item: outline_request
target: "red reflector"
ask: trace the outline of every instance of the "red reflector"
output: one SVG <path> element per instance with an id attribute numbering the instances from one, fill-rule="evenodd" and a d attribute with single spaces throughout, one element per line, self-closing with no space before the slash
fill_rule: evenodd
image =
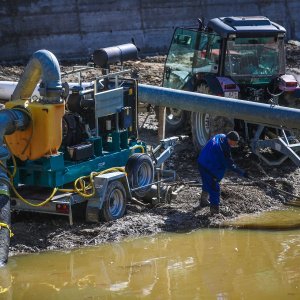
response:
<path id="1" fill-rule="evenodd" d="M 286 87 L 297 87 L 297 82 L 286 82 Z"/>
<path id="2" fill-rule="evenodd" d="M 62 213 L 67 214 L 69 213 L 69 205 L 65 204 L 57 204 L 56 206 L 56 210 L 58 213 Z"/>
<path id="3" fill-rule="evenodd" d="M 227 89 L 225 90 L 230 89 L 236 89 L 236 84 L 225 84 L 224 87 L 224 89 Z"/>

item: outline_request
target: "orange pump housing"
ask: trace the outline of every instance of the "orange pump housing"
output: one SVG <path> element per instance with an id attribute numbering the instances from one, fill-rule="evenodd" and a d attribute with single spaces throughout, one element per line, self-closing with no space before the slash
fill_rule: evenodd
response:
<path id="1" fill-rule="evenodd" d="M 28 160 L 35 160 L 45 156 L 52 155 L 57 153 L 62 141 L 62 118 L 65 112 L 65 107 L 64 103 L 54 104 L 44 104 L 37 102 L 32 102 L 21 100 L 10 101 L 5 104 L 6 108 L 10 109 L 17 106 L 23 106 L 29 111 L 31 118 L 31 123 L 25 131 L 17 131 L 10 135 L 5 135 L 6 142 L 14 155 L 23 161 Z"/>

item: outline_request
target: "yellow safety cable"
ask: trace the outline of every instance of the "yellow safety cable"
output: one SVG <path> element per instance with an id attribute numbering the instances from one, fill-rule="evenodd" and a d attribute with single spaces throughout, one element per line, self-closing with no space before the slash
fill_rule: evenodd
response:
<path id="1" fill-rule="evenodd" d="M 0 222 L 0 231 L 2 227 L 5 228 L 7 228 L 10 234 L 10 237 L 13 237 L 14 235 L 11 230 L 9 225 L 5 223 Z"/>
<path id="2" fill-rule="evenodd" d="M 90 198 L 94 196 L 96 192 L 93 182 L 94 182 L 94 178 L 95 176 L 107 173 L 116 171 L 125 172 L 125 169 L 122 167 L 115 167 L 99 172 L 91 172 L 90 175 L 86 176 L 79 177 L 79 178 L 75 180 L 74 185 L 74 190 L 65 190 L 61 189 L 58 191 L 62 191 L 75 192 L 85 198 Z M 87 186 L 85 180 L 89 180 L 89 182 Z M 87 191 L 91 191 L 89 190 L 93 190 L 89 193 L 87 193 Z M 80 186 L 80 188 L 78 188 L 78 183 Z"/>

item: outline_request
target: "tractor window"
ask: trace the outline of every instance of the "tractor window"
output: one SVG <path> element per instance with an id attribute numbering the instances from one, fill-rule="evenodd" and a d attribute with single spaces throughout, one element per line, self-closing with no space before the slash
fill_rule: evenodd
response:
<path id="1" fill-rule="evenodd" d="M 193 73 L 217 73 L 218 71 L 219 60 L 220 50 L 220 40 L 221 40 L 220 36 L 203 32 L 200 35 L 199 41 L 199 45 L 195 51 L 194 55 L 193 66 Z"/>
<path id="2" fill-rule="evenodd" d="M 174 38 L 174 43 L 179 45 L 190 46 L 191 44 L 192 39 L 190 35 L 180 34 L 176 34 Z"/>
<path id="3" fill-rule="evenodd" d="M 284 62 L 284 47 L 283 40 L 272 37 L 265 37 L 261 38 L 237 38 L 234 40 L 227 41 L 227 47 L 225 63 L 225 75 L 233 77 L 271 77 L 275 75 L 284 74 L 285 65 Z"/>
<path id="4" fill-rule="evenodd" d="M 164 81 L 163 86 L 168 87 L 175 88 L 179 89 L 183 87 L 186 82 L 191 78 L 192 70 L 192 64 L 194 52 L 195 43 L 197 32 L 196 30 L 178 28 L 175 32 L 171 44 L 167 58 L 165 66 L 164 77 Z"/>

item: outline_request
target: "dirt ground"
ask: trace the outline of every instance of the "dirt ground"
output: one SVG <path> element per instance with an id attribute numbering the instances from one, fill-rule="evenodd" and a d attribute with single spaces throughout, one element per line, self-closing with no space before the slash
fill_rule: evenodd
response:
<path id="1" fill-rule="evenodd" d="M 75 217 L 73 226 L 69 225 L 67 218 L 64 217 L 12 212 L 12 228 L 14 235 L 11 241 L 10 256 L 23 253 L 29 253 L 47 250 L 68 250 L 79 247 L 97 245 L 103 243 L 122 240 L 123 238 L 144 236 L 164 232 L 188 231 L 206 227 L 219 227 L 224 220 L 234 218 L 241 214 L 255 213 L 278 208 L 286 209 L 285 202 L 293 198 L 286 193 L 300 194 L 300 171 L 292 162 L 287 161 L 279 167 L 269 167 L 260 162 L 256 156 L 250 153 L 248 149 L 239 149 L 233 153 L 234 159 L 238 165 L 248 171 L 255 180 L 249 180 L 238 178 L 235 174 L 228 172 L 221 184 L 221 203 L 219 215 L 210 216 L 209 208 L 195 209 L 200 197 L 201 189 L 196 162 L 197 154 L 193 148 L 191 137 L 190 136 L 177 145 L 173 154 L 166 164 L 166 168 L 175 170 L 177 174 L 176 181 L 173 186 L 173 190 L 180 189 L 177 198 L 170 203 L 160 203 L 154 206 L 144 206 L 134 202 L 128 203 L 126 215 L 122 218 L 111 222 L 95 224 L 88 224 L 80 217 Z M 155 85 L 161 85 L 163 70 L 164 55 L 154 57 L 148 57 L 135 62 L 126 63 L 125 66 L 138 70 L 140 82 Z M 157 121 L 154 113 L 151 109 L 149 113 L 139 113 L 140 133 L 140 138 L 150 145 L 157 145 Z M 18 81 L 24 66 L 2 66 L 0 68 L 0 80 L 9 80 Z M 288 65 L 292 71 L 297 73 L 299 60 L 300 44 L 289 44 L 287 53 Z M 90 81 L 94 75 L 92 71 L 83 73 L 83 81 Z M 71 69 L 66 64 L 62 63 L 62 71 Z M 64 80 L 71 81 L 77 79 L 70 76 Z M 282 192 L 274 189 L 273 187 L 279 188 Z"/>

